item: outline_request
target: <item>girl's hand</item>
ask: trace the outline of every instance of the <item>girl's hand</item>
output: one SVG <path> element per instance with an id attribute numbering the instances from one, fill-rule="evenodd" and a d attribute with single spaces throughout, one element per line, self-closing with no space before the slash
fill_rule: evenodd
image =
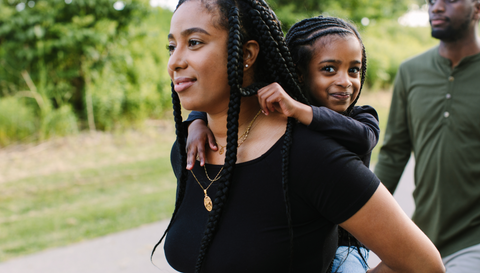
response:
<path id="1" fill-rule="evenodd" d="M 281 113 L 288 117 L 292 117 L 298 120 L 302 123 L 306 125 L 310 124 L 313 118 L 313 113 L 311 107 L 302 103 L 297 101 L 288 95 L 282 87 L 277 83 L 273 83 L 264 87 L 257 92 L 257 96 L 261 107 L 264 114 L 267 115 L 272 112 L 276 111 Z"/>
<path id="2" fill-rule="evenodd" d="M 197 157 L 200 162 L 200 166 L 204 166 L 205 162 L 205 147 L 208 140 L 209 148 L 215 151 L 218 149 L 215 138 L 210 129 L 209 129 L 204 121 L 200 119 L 196 119 L 189 124 L 188 130 L 188 134 L 186 146 L 187 152 L 187 164 L 186 169 L 191 170 Z"/>

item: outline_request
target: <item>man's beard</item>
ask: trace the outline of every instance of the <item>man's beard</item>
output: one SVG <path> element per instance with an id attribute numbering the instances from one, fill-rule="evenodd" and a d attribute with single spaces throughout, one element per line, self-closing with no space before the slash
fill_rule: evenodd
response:
<path id="1" fill-rule="evenodd" d="M 450 24 L 444 29 L 433 29 L 432 27 L 431 35 L 432 37 L 443 41 L 452 42 L 459 40 L 465 36 L 467 32 L 468 27 L 472 19 L 471 18 L 471 14 L 469 14 L 469 16 L 462 22 L 460 26 L 456 27 L 454 27 Z M 452 23 L 449 17 L 445 18 L 448 23 Z"/>

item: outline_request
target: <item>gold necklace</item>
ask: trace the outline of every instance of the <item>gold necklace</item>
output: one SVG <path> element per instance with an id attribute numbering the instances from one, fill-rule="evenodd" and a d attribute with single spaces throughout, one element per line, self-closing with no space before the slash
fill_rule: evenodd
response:
<path id="1" fill-rule="evenodd" d="M 213 181 L 209 184 L 207 188 L 203 188 L 203 187 L 199 181 L 196 177 L 192 170 L 191 171 L 191 172 L 197 182 L 204 192 L 204 205 L 206 209 L 206 210 L 210 212 L 212 210 L 213 206 L 211 199 L 207 194 L 207 191 L 211 185 L 212 185 L 214 181 Z"/>
<path id="2" fill-rule="evenodd" d="M 259 111 L 252 120 L 243 134 L 238 138 L 238 142 L 237 147 L 239 147 L 244 143 L 248 136 L 252 126 L 254 122 L 257 118 L 261 112 L 261 110 L 259 110 Z M 217 143 L 220 147 L 220 148 L 218 151 L 221 156 L 225 151 L 226 145 L 224 146 Z"/>
<path id="3" fill-rule="evenodd" d="M 207 211 L 211 211 L 213 207 L 213 205 L 210 197 L 208 196 L 207 191 L 213 183 L 221 178 L 220 174 L 222 171 L 224 167 L 222 167 L 213 180 L 208 175 L 205 165 L 204 164 L 204 168 L 207 179 L 211 182 L 207 187 L 208 188 L 203 188 L 203 187 L 193 172 L 193 170 L 191 170 L 191 172 L 196 181 L 202 189 L 204 192 L 204 205 Z M 254 122 L 261 112 L 261 110 L 259 110 L 259 111 L 252 120 L 248 126 L 246 130 L 239 138 L 239 142 L 237 146 L 238 148 L 239 146 L 244 143 L 248 136 L 252 126 Z M 220 155 L 224 153 L 225 146 L 219 145 L 221 148 L 219 151 Z"/>
<path id="4" fill-rule="evenodd" d="M 214 182 L 220 179 L 222 177 L 220 176 L 219 176 L 224 167 L 223 165 L 222 167 L 215 177 L 214 179 L 211 179 L 208 175 L 205 164 L 203 167 L 204 167 L 205 172 L 206 176 L 209 181 Z"/>

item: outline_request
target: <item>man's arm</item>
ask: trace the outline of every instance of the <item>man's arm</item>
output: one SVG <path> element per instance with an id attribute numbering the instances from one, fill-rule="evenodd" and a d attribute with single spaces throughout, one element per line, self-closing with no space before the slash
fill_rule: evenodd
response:
<path id="1" fill-rule="evenodd" d="M 387 125 L 385 133 L 384 141 L 379 153 L 378 162 L 375 167 L 375 173 L 391 193 L 395 191 L 401 176 L 410 157 L 412 149 L 412 143 L 408 124 L 407 109 L 408 102 L 406 89 L 402 77 L 402 67 L 400 67 L 395 82 Z"/>

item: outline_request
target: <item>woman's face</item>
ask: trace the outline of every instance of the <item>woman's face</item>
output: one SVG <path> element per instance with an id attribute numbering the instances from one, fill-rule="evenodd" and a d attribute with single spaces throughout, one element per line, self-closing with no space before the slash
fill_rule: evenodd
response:
<path id="1" fill-rule="evenodd" d="M 227 48 L 228 34 L 226 30 L 221 28 L 215 23 L 219 16 L 218 11 L 209 11 L 198 1 L 193 0 L 184 3 L 174 13 L 171 22 L 170 32 L 168 36 L 170 56 L 168 64 L 168 72 L 174 84 L 174 89 L 178 94 L 183 107 L 188 110 L 195 110 L 211 113 L 223 111 L 228 107 L 229 95 L 229 90 L 227 70 Z"/>
<path id="2" fill-rule="evenodd" d="M 334 36 L 327 36 L 317 40 L 313 46 L 315 51 L 312 59 L 308 67 L 308 71 L 305 80 L 305 86 L 311 97 L 317 105 L 324 106 L 337 112 L 344 112 L 354 101 L 358 95 L 361 83 L 361 71 L 362 49 L 360 43 L 356 37 L 350 35 L 346 37 Z"/>

